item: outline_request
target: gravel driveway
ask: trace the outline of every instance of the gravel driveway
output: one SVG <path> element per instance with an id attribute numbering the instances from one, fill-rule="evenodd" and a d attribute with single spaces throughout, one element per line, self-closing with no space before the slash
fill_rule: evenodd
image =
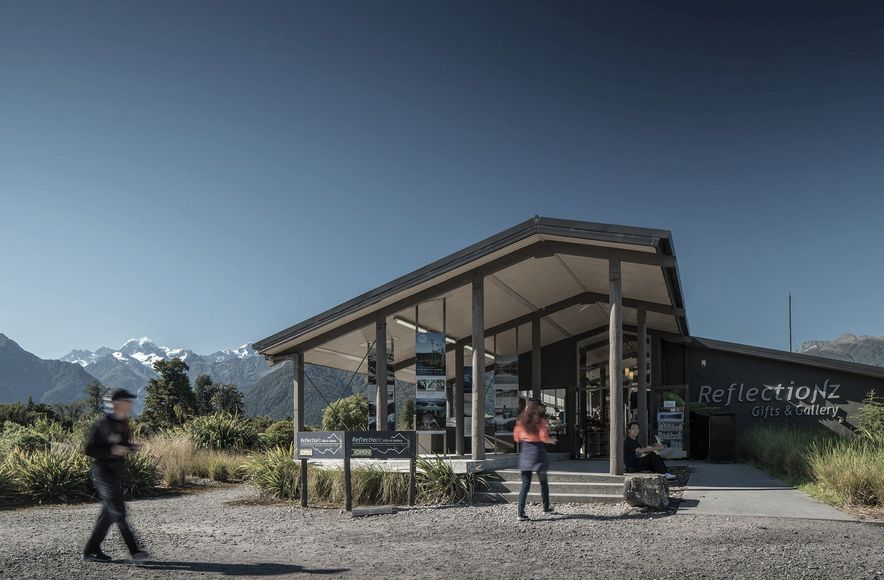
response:
<path id="1" fill-rule="evenodd" d="M 558 506 L 559 513 L 542 517 L 536 505 L 528 511 L 538 519 L 525 523 L 516 522 L 514 505 L 403 510 L 396 514 L 353 519 L 335 509 L 302 509 L 283 504 L 249 504 L 257 496 L 251 487 L 239 484 L 181 496 L 129 502 L 131 521 L 155 558 L 139 568 L 125 563 L 82 563 L 80 553 L 98 509 L 96 504 L 42 507 L 0 511 L 0 578 L 40 578 L 295 577 L 315 574 L 348 578 L 573 578 L 884 578 L 884 526 L 846 522 L 682 515 L 642 515 L 624 506 Z M 126 554 L 115 528 L 105 543 L 105 551 L 117 558 Z"/>

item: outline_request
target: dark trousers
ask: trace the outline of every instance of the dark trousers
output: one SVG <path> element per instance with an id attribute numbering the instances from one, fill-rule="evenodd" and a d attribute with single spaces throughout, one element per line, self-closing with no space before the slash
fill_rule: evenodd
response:
<path id="1" fill-rule="evenodd" d="M 522 515 L 525 511 L 526 501 L 530 488 L 532 476 L 532 471 L 521 471 L 521 485 L 518 502 L 518 513 Z M 539 470 L 537 473 L 540 484 L 542 501 L 544 509 L 548 509 L 550 505 L 549 494 L 549 489 L 546 470 Z"/>
<path id="2" fill-rule="evenodd" d="M 656 453 L 649 453 L 643 457 L 635 459 L 634 464 L 634 471 L 649 471 L 660 474 L 666 473 L 667 469 L 661 456 Z"/>
<path id="3" fill-rule="evenodd" d="M 111 525 L 116 523 L 131 555 L 139 551 L 134 535 L 126 520 L 126 508 L 123 500 L 122 477 L 112 473 L 105 469 L 95 465 L 92 470 L 93 483 L 98 493 L 102 508 L 97 519 L 91 536 L 84 550 L 85 553 L 94 553 L 100 551 L 100 547 Z"/>

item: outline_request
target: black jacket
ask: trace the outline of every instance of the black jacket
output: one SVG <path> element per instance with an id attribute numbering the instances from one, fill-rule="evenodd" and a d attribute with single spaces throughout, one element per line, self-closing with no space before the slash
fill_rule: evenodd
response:
<path id="1" fill-rule="evenodd" d="M 128 419 L 120 420 L 109 414 L 105 414 L 94 423 L 86 442 L 85 453 L 94 460 L 94 464 L 110 471 L 114 474 L 122 476 L 125 472 L 125 457 L 115 456 L 110 452 L 113 445 L 131 446 L 129 424 Z"/>

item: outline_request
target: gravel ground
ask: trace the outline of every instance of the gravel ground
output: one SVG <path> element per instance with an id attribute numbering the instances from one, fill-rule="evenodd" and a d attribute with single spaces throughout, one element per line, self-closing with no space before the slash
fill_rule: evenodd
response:
<path id="1" fill-rule="evenodd" d="M 131 521 L 155 559 L 139 568 L 121 561 L 103 564 L 82 562 L 79 555 L 97 512 L 97 504 L 42 507 L 0 511 L 0 578 L 53 578 L 294 577 L 318 574 L 348 578 L 573 578 L 884 578 L 884 526 L 859 523 L 638 513 L 623 504 L 612 506 L 573 505 L 557 506 L 558 514 L 543 515 L 537 506 L 529 507 L 533 522 L 517 523 L 513 505 L 406 509 L 392 515 L 352 518 L 336 509 L 301 509 L 285 504 L 254 503 L 257 494 L 247 485 L 217 487 L 200 493 L 129 502 Z M 117 531 L 112 529 L 104 550 L 117 558 L 126 553 Z"/>

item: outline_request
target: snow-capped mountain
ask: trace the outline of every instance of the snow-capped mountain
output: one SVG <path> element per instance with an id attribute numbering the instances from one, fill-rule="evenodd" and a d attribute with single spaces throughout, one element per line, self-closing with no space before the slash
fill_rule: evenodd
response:
<path id="1" fill-rule="evenodd" d="M 200 355 L 187 348 L 174 348 L 158 345 L 148 337 L 127 340 L 119 349 L 102 347 L 94 351 L 74 349 L 60 360 L 79 364 L 108 387 L 122 387 L 140 394 L 149 380 L 157 376 L 153 369 L 154 361 L 179 358 L 188 364 L 191 381 L 201 374 L 208 374 L 215 383 L 235 384 L 241 391 L 246 391 L 271 370 L 248 344 L 232 349 L 226 349 L 207 355 Z"/>

